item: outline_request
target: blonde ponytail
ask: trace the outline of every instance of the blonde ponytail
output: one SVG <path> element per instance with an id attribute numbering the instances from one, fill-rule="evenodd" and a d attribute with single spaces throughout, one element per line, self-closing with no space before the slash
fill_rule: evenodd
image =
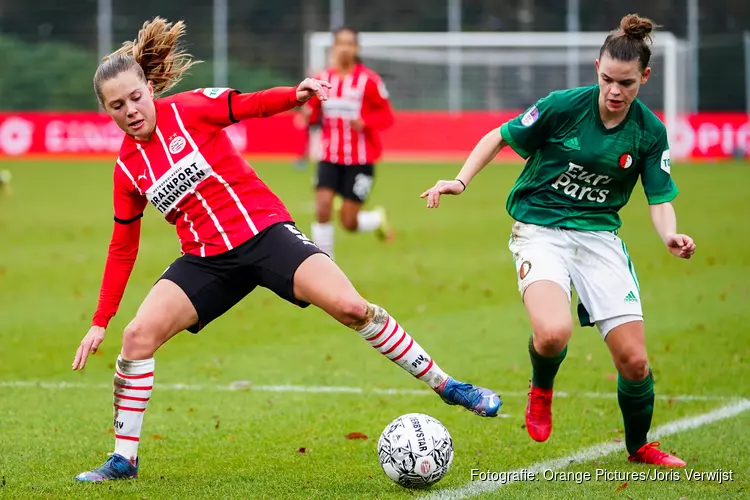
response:
<path id="1" fill-rule="evenodd" d="M 178 84 L 184 75 L 192 66 L 201 61 L 193 61 L 192 56 L 180 46 L 180 38 L 187 32 L 183 20 L 173 24 L 161 17 L 157 17 L 144 23 L 135 40 L 126 42 L 116 51 L 103 59 L 94 76 L 94 88 L 100 103 L 104 104 L 101 89 L 102 83 L 115 77 L 125 71 L 136 71 L 144 81 L 151 81 L 157 96 L 171 89 Z"/>

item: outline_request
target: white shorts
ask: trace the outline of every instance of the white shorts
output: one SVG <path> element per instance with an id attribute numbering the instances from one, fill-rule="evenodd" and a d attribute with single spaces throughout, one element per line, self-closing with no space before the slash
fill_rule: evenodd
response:
<path id="1" fill-rule="evenodd" d="M 522 295 L 530 284 L 542 280 L 556 282 L 571 298 L 571 285 L 575 288 L 578 298 L 578 315 L 582 327 L 596 324 L 603 337 L 616 326 L 643 318 L 639 286 L 635 270 L 623 241 L 611 231 L 585 231 L 545 227 L 516 221 L 513 225 L 509 246 L 514 258 L 517 273 L 519 290 Z"/>

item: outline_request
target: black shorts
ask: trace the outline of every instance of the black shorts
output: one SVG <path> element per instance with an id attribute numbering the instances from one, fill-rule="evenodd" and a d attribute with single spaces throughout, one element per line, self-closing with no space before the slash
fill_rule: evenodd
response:
<path id="1" fill-rule="evenodd" d="M 374 167 L 372 164 L 358 165 L 353 165 L 335 164 L 330 162 L 322 161 L 318 164 L 316 188 L 330 188 L 346 199 L 361 203 L 365 202 L 372 189 L 374 178 Z"/>
<path id="2" fill-rule="evenodd" d="M 289 221 L 271 225 L 243 244 L 222 254 L 206 257 L 185 254 L 174 261 L 161 277 L 177 284 L 187 294 L 198 314 L 199 321 L 186 330 L 195 334 L 213 320 L 224 314 L 258 286 L 269 289 L 282 298 L 303 308 L 310 305 L 295 299 L 293 291 L 293 280 L 295 272 L 302 262 L 312 255 L 323 252 Z"/>

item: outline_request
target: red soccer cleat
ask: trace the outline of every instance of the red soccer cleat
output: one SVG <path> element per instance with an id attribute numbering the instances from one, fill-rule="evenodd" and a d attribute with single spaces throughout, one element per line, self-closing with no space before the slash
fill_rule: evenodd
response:
<path id="1" fill-rule="evenodd" d="M 548 439 L 552 428 L 552 421 L 551 406 L 553 393 L 553 389 L 544 389 L 536 387 L 532 384 L 528 397 L 528 402 L 526 412 L 526 428 L 531 438 L 538 442 L 543 442 Z"/>
<path id="2" fill-rule="evenodd" d="M 660 442 L 653 442 L 643 445 L 635 454 L 629 455 L 629 461 L 633 462 L 670 467 L 684 467 L 686 462 L 677 457 L 659 450 Z"/>

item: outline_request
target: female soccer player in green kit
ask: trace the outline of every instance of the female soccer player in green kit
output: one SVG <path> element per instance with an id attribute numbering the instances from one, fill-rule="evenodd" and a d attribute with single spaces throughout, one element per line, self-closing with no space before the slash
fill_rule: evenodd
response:
<path id="1" fill-rule="evenodd" d="M 654 25 L 651 20 L 630 14 L 621 20 L 620 27 L 605 39 L 596 64 L 599 85 L 552 92 L 521 115 L 489 133 L 476 145 L 455 180 L 442 180 L 422 194 L 429 208 L 437 208 L 441 194 L 460 195 L 475 175 L 507 145 L 528 161 L 508 197 L 507 208 L 514 221 L 509 247 L 515 259 L 519 288 L 534 331 L 528 346 L 533 370 L 525 423 L 531 437 L 539 442 L 547 440 L 552 428 L 551 407 L 554 378 L 566 354 L 573 327 L 570 306 L 571 283 L 579 295 L 578 316 L 583 326 L 597 326 L 610 350 L 618 375 L 618 401 L 622 411 L 629 461 L 683 468 L 685 461 L 657 449 L 660 444 L 647 442 L 654 406 L 653 379 L 646 352 L 639 283 L 624 243 L 616 235 L 621 222 L 617 212 L 626 204 L 640 176 L 649 205 L 652 220 L 667 249 L 677 257 L 689 259 L 697 248 L 691 237 L 677 233 L 675 212 L 670 202 L 679 193 L 670 175 L 670 154 L 665 125 L 637 98 L 640 87 L 649 79 L 650 41 Z"/>

